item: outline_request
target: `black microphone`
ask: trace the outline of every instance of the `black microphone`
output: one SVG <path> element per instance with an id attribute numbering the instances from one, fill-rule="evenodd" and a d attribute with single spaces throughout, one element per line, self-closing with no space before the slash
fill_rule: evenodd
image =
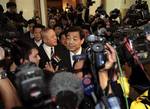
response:
<path id="1" fill-rule="evenodd" d="M 97 102 L 97 98 L 94 92 L 94 83 L 93 85 L 90 77 L 84 77 L 84 80 L 83 78 L 82 82 L 84 89 L 85 94 L 89 96 L 92 96 L 93 99 L 96 105 Z"/>

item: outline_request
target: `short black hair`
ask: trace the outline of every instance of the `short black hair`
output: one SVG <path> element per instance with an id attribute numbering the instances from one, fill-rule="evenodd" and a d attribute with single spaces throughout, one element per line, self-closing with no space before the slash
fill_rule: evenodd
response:
<path id="1" fill-rule="evenodd" d="M 33 31 L 35 28 L 39 28 L 44 29 L 46 27 L 41 24 L 37 24 L 33 26 Z"/>
<path id="2" fill-rule="evenodd" d="M 70 32 L 79 32 L 80 38 L 81 40 L 84 39 L 84 36 L 82 28 L 79 26 L 74 26 L 70 27 L 67 31 L 67 35 L 69 31 Z"/>
<path id="3" fill-rule="evenodd" d="M 77 107 L 78 97 L 74 92 L 70 91 L 62 91 L 58 93 L 56 97 L 56 105 L 59 106 L 60 109 L 76 109 Z"/>
<path id="4" fill-rule="evenodd" d="M 25 60 L 26 58 L 28 61 L 29 57 L 30 53 L 31 53 L 32 49 L 37 49 L 38 50 L 37 46 L 29 42 L 23 41 L 24 40 L 19 40 L 17 43 L 17 44 L 20 49 L 20 51 L 21 57 L 19 57 Z"/>
<path id="5" fill-rule="evenodd" d="M 91 31 L 90 24 L 86 23 L 87 24 L 84 24 L 80 27 L 83 29 L 87 29 L 91 34 Z"/>
<path id="6" fill-rule="evenodd" d="M 7 9 L 11 7 L 15 7 L 16 9 L 16 3 L 14 2 L 7 2 L 6 6 L 7 8 Z"/>
<path id="7" fill-rule="evenodd" d="M 33 19 L 29 19 L 27 22 L 27 24 L 33 24 L 31 23 L 35 24 L 35 20 Z"/>

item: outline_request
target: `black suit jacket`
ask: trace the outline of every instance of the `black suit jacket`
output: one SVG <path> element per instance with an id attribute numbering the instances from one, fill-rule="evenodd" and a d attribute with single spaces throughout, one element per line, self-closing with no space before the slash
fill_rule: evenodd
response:
<path id="1" fill-rule="evenodd" d="M 63 60 L 66 60 L 67 57 L 65 55 L 67 49 L 62 45 L 58 45 L 54 47 L 55 55 L 59 57 L 62 61 L 63 67 L 66 68 L 66 64 L 68 63 L 63 63 Z M 44 68 L 47 61 L 48 63 L 50 61 L 43 47 L 43 46 L 42 44 L 39 48 L 39 53 L 41 60 L 40 58 L 40 62 L 39 66 L 42 68 Z"/>

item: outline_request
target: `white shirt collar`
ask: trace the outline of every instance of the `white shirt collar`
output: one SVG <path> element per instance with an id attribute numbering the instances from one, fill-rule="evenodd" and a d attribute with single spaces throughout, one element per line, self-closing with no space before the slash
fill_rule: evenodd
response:
<path id="1" fill-rule="evenodd" d="M 52 47 L 51 47 L 45 44 L 43 44 L 43 47 L 49 59 L 51 60 L 51 48 L 53 48 L 54 51 L 54 47 Z"/>
<path id="2" fill-rule="evenodd" d="M 38 41 L 34 40 L 34 41 L 38 47 L 42 44 L 42 40 Z"/>

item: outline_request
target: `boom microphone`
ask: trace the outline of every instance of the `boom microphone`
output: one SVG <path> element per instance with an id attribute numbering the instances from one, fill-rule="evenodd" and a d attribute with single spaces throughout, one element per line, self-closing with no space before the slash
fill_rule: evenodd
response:
<path id="1" fill-rule="evenodd" d="M 83 92 L 82 83 L 80 79 L 79 78 L 78 79 L 76 75 L 69 72 L 58 72 L 60 73 L 56 73 L 53 77 L 50 83 L 50 87 L 49 87 L 51 95 L 52 96 L 58 97 L 57 96 L 58 94 L 62 92 L 68 91 L 72 92 L 77 95 L 77 100 L 78 98 L 77 105 L 79 105 L 80 104 L 84 96 Z M 67 97 L 67 94 L 66 95 Z"/>
<path id="2" fill-rule="evenodd" d="M 84 89 L 85 94 L 89 96 L 93 96 L 92 97 L 95 103 L 97 103 L 97 98 L 94 92 L 94 85 L 92 83 L 90 78 L 88 77 L 84 77 L 84 80 L 83 78 L 82 82 Z"/>

